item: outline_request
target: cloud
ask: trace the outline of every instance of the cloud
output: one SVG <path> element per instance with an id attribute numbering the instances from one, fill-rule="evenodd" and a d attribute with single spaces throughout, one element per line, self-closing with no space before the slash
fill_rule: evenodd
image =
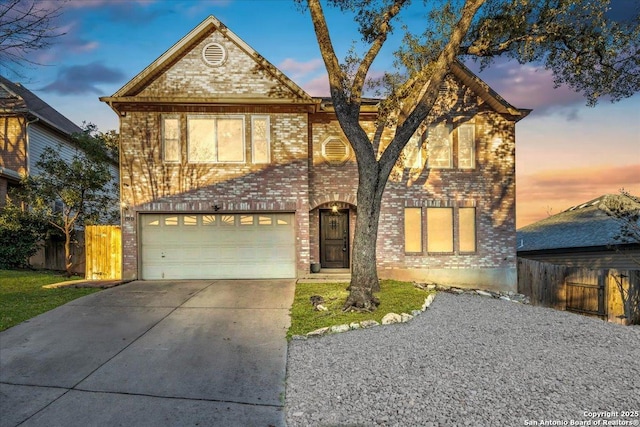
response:
<path id="1" fill-rule="evenodd" d="M 321 59 L 317 58 L 306 62 L 300 62 L 290 58 L 287 58 L 279 64 L 278 68 L 286 73 L 290 74 L 293 79 L 303 79 L 309 75 L 315 73 L 323 67 L 323 63 Z"/>
<path id="2" fill-rule="evenodd" d="M 567 86 L 555 87 L 553 73 L 543 67 L 530 64 L 520 64 L 514 61 L 497 60 L 492 65 L 483 71 L 479 73 L 479 65 L 474 63 L 468 64 L 485 82 L 510 103 L 519 108 L 532 108 L 535 115 L 561 114 L 571 121 L 577 119 L 577 110 L 586 104 L 584 97 Z"/>
<path id="3" fill-rule="evenodd" d="M 56 80 L 52 83 L 42 88 L 43 91 L 57 93 L 63 95 L 73 95 L 91 93 L 99 94 L 103 92 L 95 85 L 102 83 L 116 83 L 121 81 L 125 78 L 125 74 L 121 71 L 117 69 L 105 66 L 98 62 L 89 63 L 91 64 L 62 67 L 58 73 Z"/>
<path id="4" fill-rule="evenodd" d="M 544 187 L 554 186 L 578 188 L 600 186 L 608 186 L 640 181 L 640 164 L 633 165 L 611 166 L 587 167 L 556 171 L 552 170 L 539 172 L 531 175 L 532 183 L 537 186 Z"/>
<path id="5" fill-rule="evenodd" d="M 329 97 L 330 93 L 328 76 L 327 74 L 323 74 L 304 83 L 301 86 L 304 90 L 312 96 L 319 97 Z"/>

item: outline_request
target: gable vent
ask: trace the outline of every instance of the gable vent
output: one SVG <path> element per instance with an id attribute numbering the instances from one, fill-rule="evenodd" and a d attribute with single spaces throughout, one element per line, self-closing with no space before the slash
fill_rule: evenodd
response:
<path id="1" fill-rule="evenodd" d="M 225 62 L 226 58 L 226 52 L 224 48 L 220 44 L 216 43 L 211 43 L 206 45 L 203 49 L 202 54 L 204 62 L 211 66 L 220 66 Z"/>
<path id="2" fill-rule="evenodd" d="M 324 158 L 329 164 L 336 165 L 341 165 L 349 159 L 350 155 L 350 150 L 348 145 L 343 141 L 339 139 L 332 138 L 324 142 L 322 148 L 322 154 Z"/>

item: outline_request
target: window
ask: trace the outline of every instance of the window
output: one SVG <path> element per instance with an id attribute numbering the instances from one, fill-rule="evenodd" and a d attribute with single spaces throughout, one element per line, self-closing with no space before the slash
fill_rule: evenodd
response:
<path id="1" fill-rule="evenodd" d="M 252 142 L 252 157 L 253 163 L 270 163 L 270 152 L 269 117 L 252 117 L 252 130 L 251 134 Z"/>
<path id="2" fill-rule="evenodd" d="M 189 117 L 187 125 L 188 137 L 188 156 L 189 162 L 197 163 L 210 162 L 245 162 L 244 127 L 244 119 L 241 117 Z"/>
<path id="3" fill-rule="evenodd" d="M 180 137 L 179 118 L 175 117 L 165 117 L 163 120 L 162 132 L 163 144 L 163 158 L 165 162 L 180 162 Z"/>
<path id="4" fill-rule="evenodd" d="M 224 226 L 235 226 L 235 216 L 233 215 L 221 215 L 220 218 L 220 224 Z"/>
<path id="5" fill-rule="evenodd" d="M 459 208 L 459 252 L 476 252 L 476 229 L 475 208 Z"/>
<path id="6" fill-rule="evenodd" d="M 253 225 L 254 223 L 254 216 L 252 215 L 241 215 L 240 218 L 240 225 L 243 226 Z"/>
<path id="7" fill-rule="evenodd" d="M 207 226 L 215 226 L 216 224 L 216 216 L 214 215 L 203 215 L 202 220 L 202 225 Z"/>
<path id="8" fill-rule="evenodd" d="M 258 219 L 258 225 L 272 225 L 273 221 L 271 216 L 260 215 Z"/>
<path id="9" fill-rule="evenodd" d="M 290 219 L 287 217 L 280 216 L 277 218 L 276 225 L 289 225 L 290 223 Z"/>
<path id="10" fill-rule="evenodd" d="M 451 125 L 443 124 L 436 126 L 430 126 L 428 132 L 428 140 L 427 144 L 428 154 L 428 168 L 452 168 L 452 142 Z"/>
<path id="11" fill-rule="evenodd" d="M 453 208 L 427 208 L 427 252 L 439 252 L 448 253 L 453 252 Z"/>
<path id="12" fill-rule="evenodd" d="M 195 226 L 198 224 L 197 220 L 197 216 L 193 215 L 185 215 L 183 218 L 183 224 L 186 226 Z"/>
<path id="13" fill-rule="evenodd" d="M 414 134 L 406 145 L 403 150 L 404 164 L 405 168 L 417 169 L 422 168 L 423 164 L 422 160 L 423 158 L 422 152 L 423 140 L 422 135 Z"/>
<path id="14" fill-rule="evenodd" d="M 422 252 L 422 208 L 404 208 L 404 230 L 405 252 L 413 252 L 415 253 Z"/>
<path id="15" fill-rule="evenodd" d="M 166 218 L 165 216 L 164 225 L 167 226 L 177 226 L 178 224 L 178 217 L 176 216 L 167 216 Z"/>
<path id="16" fill-rule="evenodd" d="M 458 134 L 458 168 L 463 169 L 475 169 L 475 125 L 471 123 L 460 125 L 457 130 Z"/>

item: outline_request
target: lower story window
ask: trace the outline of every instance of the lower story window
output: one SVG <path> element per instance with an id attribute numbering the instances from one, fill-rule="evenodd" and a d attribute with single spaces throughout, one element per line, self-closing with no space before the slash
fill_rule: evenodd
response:
<path id="1" fill-rule="evenodd" d="M 404 232 L 405 252 L 410 253 L 418 253 L 422 252 L 422 208 L 405 208 L 404 223 Z"/>
<path id="2" fill-rule="evenodd" d="M 441 253 L 446 254 L 461 253 L 472 253 L 477 251 L 476 212 L 476 207 L 459 207 L 456 212 L 452 207 L 431 207 L 424 210 L 426 214 L 426 230 L 423 230 L 423 208 L 407 207 L 404 210 L 404 245 L 405 253 L 423 253 L 423 241 L 426 240 L 426 251 L 430 253 Z M 426 231 L 426 239 L 424 237 Z"/>
<path id="3" fill-rule="evenodd" d="M 433 252 L 448 253 L 453 252 L 454 247 L 453 242 L 453 208 L 427 208 L 427 252 Z"/>
<path id="4" fill-rule="evenodd" d="M 472 208 L 459 208 L 459 252 L 476 252 L 476 209 L 471 207 Z"/>

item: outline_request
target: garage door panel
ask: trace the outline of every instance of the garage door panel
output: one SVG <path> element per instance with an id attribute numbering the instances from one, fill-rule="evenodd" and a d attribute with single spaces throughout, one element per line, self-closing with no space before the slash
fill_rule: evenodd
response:
<path id="1" fill-rule="evenodd" d="M 140 218 L 142 255 L 141 254 L 142 277 L 146 279 L 251 278 L 295 278 L 295 255 L 294 214 L 143 214 Z"/>

